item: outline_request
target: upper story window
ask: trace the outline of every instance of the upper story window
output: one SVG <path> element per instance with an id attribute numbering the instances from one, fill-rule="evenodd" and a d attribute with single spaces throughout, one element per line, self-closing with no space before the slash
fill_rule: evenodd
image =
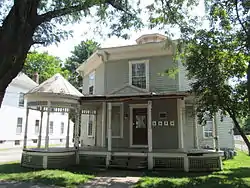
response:
<path id="1" fill-rule="evenodd" d="M 142 60 L 138 61 L 130 61 L 129 64 L 129 83 L 134 86 L 144 89 L 148 89 L 149 85 L 149 64 L 148 60 Z"/>
<path id="2" fill-rule="evenodd" d="M 35 134 L 38 134 L 39 132 L 39 123 L 40 121 L 39 120 L 35 120 Z"/>
<path id="3" fill-rule="evenodd" d="M 24 107 L 24 93 L 19 93 L 19 101 L 18 106 L 20 107 Z"/>
<path id="4" fill-rule="evenodd" d="M 88 89 L 89 87 L 88 91 L 89 89 L 89 93 L 90 95 L 94 94 L 95 84 L 95 71 L 93 71 L 93 72 L 89 74 L 89 84 Z"/>
<path id="5" fill-rule="evenodd" d="M 203 129 L 204 133 L 204 137 L 207 138 L 212 138 L 213 136 L 213 121 L 214 120 L 210 119 L 208 120 L 207 120 L 206 124 Z"/>
<path id="6" fill-rule="evenodd" d="M 23 118 L 22 117 L 18 117 L 17 120 L 16 134 L 21 134 L 22 132 L 22 128 Z"/>
<path id="7" fill-rule="evenodd" d="M 61 129 L 60 133 L 63 134 L 64 134 L 64 122 L 61 122 Z"/>
<path id="8" fill-rule="evenodd" d="M 50 121 L 49 128 L 49 134 L 53 134 L 53 121 Z"/>

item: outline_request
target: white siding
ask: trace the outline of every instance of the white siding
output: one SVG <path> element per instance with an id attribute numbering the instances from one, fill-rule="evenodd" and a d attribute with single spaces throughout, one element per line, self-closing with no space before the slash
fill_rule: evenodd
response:
<path id="1" fill-rule="evenodd" d="M 179 71 L 178 73 L 179 87 L 179 91 L 186 91 L 191 89 L 191 88 L 190 84 L 193 82 L 190 80 L 189 81 L 186 75 L 187 73 L 186 67 L 185 69 L 184 65 L 180 62 L 178 62 Z"/>

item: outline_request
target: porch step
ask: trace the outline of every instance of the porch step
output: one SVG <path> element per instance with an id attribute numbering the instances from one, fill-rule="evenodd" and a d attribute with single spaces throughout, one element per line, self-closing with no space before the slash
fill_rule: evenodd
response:
<path id="1" fill-rule="evenodd" d="M 142 169 L 147 168 L 147 158 L 143 157 L 112 157 L 110 161 L 110 167 L 124 168 L 131 169 Z"/>

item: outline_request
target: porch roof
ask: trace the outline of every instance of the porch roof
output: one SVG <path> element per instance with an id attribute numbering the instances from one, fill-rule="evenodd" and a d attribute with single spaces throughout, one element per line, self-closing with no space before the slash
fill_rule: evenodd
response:
<path id="1" fill-rule="evenodd" d="M 173 99 L 181 98 L 181 99 L 190 95 L 188 92 L 184 92 L 166 93 L 154 93 L 150 92 L 152 93 L 135 93 L 131 94 L 107 95 L 86 95 L 80 98 L 80 102 L 82 103 L 93 102 L 118 102 L 134 100 L 149 100 L 156 99 L 154 100 L 161 99 L 166 99 L 175 98 Z"/>

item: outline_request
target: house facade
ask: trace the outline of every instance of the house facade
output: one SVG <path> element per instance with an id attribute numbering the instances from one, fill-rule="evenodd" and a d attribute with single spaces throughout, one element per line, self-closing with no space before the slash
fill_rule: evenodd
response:
<path id="1" fill-rule="evenodd" d="M 6 90 L 6 93 L 3 100 L 2 106 L 0 109 L 0 125 L 2 128 L 0 134 L 0 148 L 4 148 L 23 147 L 24 133 L 25 126 L 26 120 L 26 110 L 27 102 L 24 96 L 27 92 L 37 86 L 38 84 L 31 79 L 23 73 L 19 73 L 17 77 L 10 83 Z M 63 114 L 53 113 L 52 112 L 50 122 L 50 128 L 49 133 L 51 138 L 50 145 L 61 145 L 65 144 L 66 136 L 66 132 L 68 120 L 68 113 Z M 34 110 L 30 110 L 29 114 L 28 127 L 28 134 L 27 147 L 33 147 L 38 145 L 38 138 L 40 129 L 41 121 L 41 115 L 38 111 Z M 44 125 L 46 122 L 46 118 L 47 114 L 44 114 L 42 118 Z M 42 136 L 41 143 L 42 147 L 45 143 L 45 138 Z M 71 133 L 71 141 L 73 136 L 73 124 L 70 131 Z M 46 133 L 45 127 L 43 125 L 42 133 Z"/>
<path id="2" fill-rule="evenodd" d="M 181 62 L 173 62 L 173 49 L 169 48 L 165 45 L 165 36 L 156 34 L 140 36 L 135 45 L 101 49 L 92 55 L 83 65 L 78 68 L 79 73 L 83 75 L 83 93 L 91 96 L 106 95 L 114 96 L 137 95 L 149 93 L 162 94 L 184 93 L 190 89 L 190 82 L 187 78 L 185 69 Z M 179 99 L 165 99 L 152 101 L 152 122 L 153 148 L 178 149 L 183 142 L 181 148 L 188 150 L 195 148 L 215 148 L 214 132 L 216 131 L 213 121 L 208 121 L 206 126 L 202 126 L 195 123 L 194 109 L 192 97 L 187 97 L 183 100 Z M 146 130 L 138 129 L 144 133 L 139 133 L 133 125 L 136 121 L 132 116 L 136 116 L 145 120 L 147 119 L 147 101 L 140 102 L 133 101 L 129 102 L 112 103 L 112 142 L 114 147 L 132 147 L 137 145 L 147 147 L 147 141 Z M 102 106 L 100 105 L 97 110 L 97 118 L 93 115 L 82 115 L 81 134 L 80 138 L 82 146 L 103 146 L 108 140 L 101 142 L 101 120 Z M 220 148 L 234 148 L 233 130 L 233 124 L 230 118 L 225 117 L 220 121 L 221 117 L 217 116 L 216 120 L 217 126 L 217 133 Z M 178 131 L 178 122 L 181 115 L 183 125 L 182 129 L 183 133 L 182 137 L 182 141 L 178 140 L 178 134 L 180 134 L 180 128 Z M 179 70 L 174 76 L 168 76 L 164 71 L 176 68 Z M 144 138 L 139 139 L 141 143 L 134 143 L 140 134 L 144 134 Z M 139 116 L 135 113 L 143 114 L 143 104 L 144 106 L 144 115 Z M 106 135 L 108 130 L 106 126 Z"/>
<path id="3" fill-rule="evenodd" d="M 181 62 L 173 62 L 174 45 L 165 45 L 165 36 L 157 34 L 144 35 L 137 39 L 135 45 L 99 49 L 82 64 L 77 70 L 83 78 L 83 94 L 79 92 L 59 74 L 54 76 L 27 93 L 28 105 L 30 109 L 40 109 L 49 115 L 52 109 L 59 111 L 74 112 L 75 117 L 74 136 L 74 147 L 70 147 L 67 143 L 65 148 L 49 148 L 46 143 L 45 149 L 41 148 L 31 149 L 24 147 L 21 164 L 26 167 L 47 168 L 58 168 L 73 165 L 91 166 L 114 167 L 119 167 L 132 169 L 145 168 L 150 170 L 157 169 L 191 171 L 205 171 L 222 170 L 221 148 L 234 148 L 232 129 L 233 125 L 229 118 L 224 117 L 222 123 L 219 116 L 207 122 L 206 126 L 199 125 L 195 111 L 194 95 L 187 92 L 190 88 L 191 81 L 186 78 L 186 72 Z M 47 117 L 46 131 L 45 136 L 47 142 L 50 138 L 48 130 L 50 117 Z M 178 73 L 170 76 L 164 72 L 178 68 Z"/>

